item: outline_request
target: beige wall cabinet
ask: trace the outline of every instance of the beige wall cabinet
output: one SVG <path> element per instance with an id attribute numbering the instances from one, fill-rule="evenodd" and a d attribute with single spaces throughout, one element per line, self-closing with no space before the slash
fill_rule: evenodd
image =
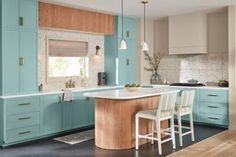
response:
<path id="1" fill-rule="evenodd" d="M 169 20 L 169 54 L 203 54 L 207 53 L 207 15 L 204 13 L 193 13 L 191 14 L 187 14 L 174 16 L 170 16 L 168 22 Z"/>

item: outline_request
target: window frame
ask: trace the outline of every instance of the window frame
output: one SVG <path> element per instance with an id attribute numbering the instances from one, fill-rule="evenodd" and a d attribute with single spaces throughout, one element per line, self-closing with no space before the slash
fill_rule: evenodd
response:
<path id="1" fill-rule="evenodd" d="M 51 81 L 60 80 L 64 80 L 68 78 L 70 78 L 71 76 L 59 77 L 49 77 L 49 56 L 50 58 L 49 53 L 49 41 L 52 40 L 61 40 L 68 41 L 83 42 L 87 42 L 88 44 L 88 53 L 86 57 L 88 60 L 88 77 L 85 77 L 85 79 L 89 79 L 90 77 L 90 67 L 89 63 L 90 65 L 89 49 L 89 45 L 90 45 L 88 41 L 86 40 L 80 40 L 72 39 L 62 38 L 56 37 L 58 38 L 46 36 L 46 53 L 45 58 L 46 56 L 45 61 L 46 61 L 45 66 L 45 71 L 46 75 L 45 73 L 46 78 L 45 79 L 46 83 L 49 83 Z M 73 78 L 79 78 L 79 76 L 72 76 L 72 79 Z"/>

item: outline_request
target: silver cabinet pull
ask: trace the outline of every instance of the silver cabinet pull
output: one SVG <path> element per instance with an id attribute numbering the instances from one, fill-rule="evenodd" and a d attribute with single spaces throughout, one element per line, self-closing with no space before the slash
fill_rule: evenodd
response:
<path id="1" fill-rule="evenodd" d="M 30 117 L 21 117 L 23 118 L 18 118 L 18 120 L 27 120 L 32 118 Z"/>
<path id="2" fill-rule="evenodd" d="M 26 132 L 22 132 L 18 133 L 18 135 L 22 135 L 31 133 L 31 131 L 24 131 Z"/>
<path id="3" fill-rule="evenodd" d="M 221 120 L 218 118 L 212 117 L 208 117 L 208 119 L 217 120 Z"/>
<path id="4" fill-rule="evenodd" d="M 17 105 L 21 106 L 27 106 L 32 104 L 30 103 L 24 103 L 20 104 Z"/>
<path id="5" fill-rule="evenodd" d="M 25 58 L 21 57 L 19 59 L 19 65 L 22 66 L 24 65 L 24 59 Z"/>
<path id="6" fill-rule="evenodd" d="M 207 95 L 213 97 L 218 97 L 218 95 L 210 94 Z"/>
<path id="7" fill-rule="evenodd" d="M 24 18 L 23 17 L 19 17 L 19 25 L 22 26 L 24 25 Z"/>
<path id="8" fill-rule="evenodd" d="M 207 106 L 210 108 L 218 108 L 220 107 L 214 106 Z"/>
<path id="9" fill-rule="evenodd" d="M 130 65 L 130 60 L 128 59 L 126 59 L 126 64 L 127 66 Z"/>

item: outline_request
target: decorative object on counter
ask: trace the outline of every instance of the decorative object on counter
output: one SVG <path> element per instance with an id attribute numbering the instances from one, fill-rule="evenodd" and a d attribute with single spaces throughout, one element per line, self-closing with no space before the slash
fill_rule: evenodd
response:
<path id="1" fill-rule="evenodd" d="M 221 87 L 228 87 L 229 86 L 229 82 L 225 80 L 221 80 L 218 82 L 218 86 Z"/>
<path id="2" fill-rule="evenodd" d="M 108 84 L 107 83 L 107 76 L 106 72 L 99 72 L 98 75 L 98 85 L 100 86 Z"/>
<path id="3" fill-rule="evenodd" d="M 191 84 L 196 84 L 200 81 L 193 79 L 186 81 Z"/>
<path id="4" fill-rule="evenodd" d="M 120 42 L 120 49 L 122 50 L 126 50 L 127 48 L 127 44 L 124 38 L 124 29 L 123 31 L 124 27 L 124 19 L 123 21 L 124 17 L 124 7 L 123 0 L 121 0 L 121 5 L 122 19 L 122 38 Z"/>
<path id="5" fill-rule="evenodd" d="M 43 84 L 41 83 L 38 87 L 38 91 L 41 92 L 43 91 Z"/>
<path id="6" fill-rule="evenodd" d="M 146 41 L 146 4 L 149 2 L 146 0 L 144 0 L 141 2 L 144 6 L 144 40 L 142 44 L 142 51 L 146 52 L 150 50 L 149 49 L 148 45 Z"/>
<path id="7" fill-rule="evenodd" d="M 84 72 L 83 70 L 80 70 L 80 76 L 78 78 L 80 82 L 80 86 L 82 87 L 86 87 L 86 82 L 87 78 L 85 77 Z"/>
<path id="8" fill-rule="evenodd" d="M 150 71 L 152 74 L 150 79 L 150 83 L 153 84 L 158 84 L 162 83 L 160 74 L 158 72 L 159 65 L 162 57 L 158 54 L 154 54 L 152 58 L 145 50 L 144 52 L 146 62 L 147 60 L 148 62 L 150 67 L 148 68 L 145 67 L 146 72 L 147 71 Z"/>
<path id="9" fill-rule="evenodd" d="M 206 86 L 211 86 L 215 87 L 219 85 L 218 84 L 217 82 L 206 82 L 206 84 L 205 82 Z"/>
<path id="10" fill-rule="evenodd" d="M 125 85 L 125 89 L 130 92 L 132 92 L 136 91 L 141 88 L 140 84 L 136 84 L 135 83 L 131 84 L 127 84 Z"/>
<path id="11" fill-rule="evenodd" d="M 72 102 L 74 98 L 73 93 L 74 92 L 70 89 L 65 89 L 63 95 L 63 101 Z"/>
<path id="12" fill-rule="evenodd" d="M 72 76 L 70 80 L 69 78 L 69 80 L 65 82 L 65 88 L 75 88 L 75 81 L 72 80 Z"/>

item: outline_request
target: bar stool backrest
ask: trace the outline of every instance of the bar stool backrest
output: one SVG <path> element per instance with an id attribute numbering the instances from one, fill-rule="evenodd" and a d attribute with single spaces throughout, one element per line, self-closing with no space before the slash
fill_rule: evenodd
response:
<path id="1" fill-rule="evenodd" d="M 176 102 L 177 95 L 178 91 L 174 92 L 173 92 L 161 95 L 160 100 L 160 101 L 157 111 L 157 115 L 156 113 L 157 118 L 167 118 L 173 116 Z"/>
<path id="2" fill-rule="evenodd" d="M 193 105 L 194 103 L 195 91 L 193 90 L 185 90 L 187 91 L 182 91 L 180 99 L 180 102 L 178 108 L 178 112 L 184 113 L 188 112 L 192 112 Z"/>

